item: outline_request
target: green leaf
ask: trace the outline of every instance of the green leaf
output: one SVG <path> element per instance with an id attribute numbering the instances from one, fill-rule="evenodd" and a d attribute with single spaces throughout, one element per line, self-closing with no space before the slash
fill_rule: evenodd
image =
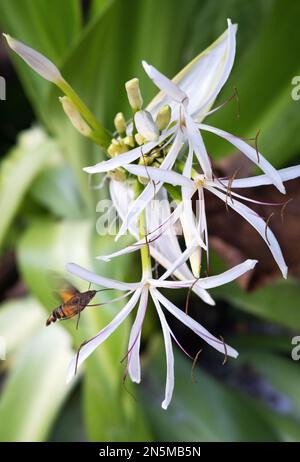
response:
<path id="1" fill-rule="evenodd" d="M 300 420 L 300 402 L 299 389 L 300 373 L 299 364 L 290 357 L 290 359 L 279 357 L 269 353 L 255 351 L 251 352 L 249 351 L 241 356 L 240 361 L 247 363 L 251 363 L 257 373 L 268 381 L 275 389 L 288 398 L 286 413 Z M 291 351 L 293 347 L 291 343 Z"/>
<path id="2" fill-rule="evenodd" d="M 24 132 L 20 135 L 18 144 L 5 158 L 1 163 L 0 186 L 0 208 L 1 212 L 0 235 L 0 243 L 2 242 L 24 196 L 33 180 L 45 165 L 47 161 L 58 154 L 58 146 L 51 140 L 38 127 Z"/>
<path id="3" fill-rule="evenodd" d="M 49 330 L 44 329 L 34 336 L 19 353 L 16 361 L 12 367 L 8 378 L 3 389 L 0 401 L 0 441 L 45 441 L 55 418 L 61 406 L 69 391 L 69 387 L 65 384 L 67 367 L 72 355 L 69 335 L 57 325 Z"/>
<path id="4" fill-rule="evenodd" d="M 6 355 L 8 359 L 27 341 L 40 326 L 44 324 L 45 314 L 44 308 L 32 297 L 28 297 L 20 299 L 10 300 L 0 305 L 0 336 L 5 339 L 6 347 Z"/>
<path id="5" fill-rule="evenodd" d="M 62 165 L 50 167 L 40 173 L 34 182 L 30 189 L 30 193 L 32 194 L 36 201 L 48 208 L 53 214 L 64 218 L 77 219 L 87 214 L 82 203 L 73 174 L 69 167 L 66 164 Z"/>
<path id="6" fill-rule="evenodd" d="M 152 427 L 155 433 L 155 440 L 162 441 L 211 441 L 215 442 L 224 441 L 277 441 L 276 434 L 268 424 L 245 398 L 223 386 L 201 369 L 197 370 L 197 383 L 191 383 L 191 369 L 192 365 L 179 354 L 175 354 L 175 389 L 173 399 L 167 411 L 162 410 L 160 406 L 164 391 L 165 371 L 162 365 L 163 345 L 160 344 L 159 352 L 154 362 L 148 368 L 146 380 L 147 384 L 143 391 L 143 400 Z"/>
<path id="7" fill-rule="evenodd" d="M 250 293 L 246 293 L 235 284 L 230 284 L 212 290 L 212 295 L 218 298 L 224 299 L 230 302 L 235 307 L 268 320 L 293 329 L 300 329 L 300 312 L 298 308 L 298 303 L 300 295 L 300 288 L 298 283 L 291 279 L 286 280 L 280 280 L 265 287 Z"/>
<path id="8" fill-rule="evenodd" d="M 92 228 L 91 222 L 87 220 L 71 220 L 58 223 L 48 220 L 42 220 L 33 224 L 25 233 L 19 242 L 18 253 L 18 260 L 23 278 L 32 293 L 46 306 L 53 309 L 59 303 L 53 296 L 53 281 L 51 281 L 51 274 L 53 271 L 65 275 L 65 266 L 67 262 L 73 261 L 88 267 L 90 261 L 89 250 L 89 241 Z M 83 283 L 78 287 L 87 289 L 87 284 Z"/>

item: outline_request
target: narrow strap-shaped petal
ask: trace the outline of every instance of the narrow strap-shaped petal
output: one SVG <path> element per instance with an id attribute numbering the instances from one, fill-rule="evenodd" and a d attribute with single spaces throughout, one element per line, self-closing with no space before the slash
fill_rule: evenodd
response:
<path id="1" fill-rule="evenodd" d="M 242 152 L 267 175 L 268 175 L 272 182 L 278 189 L 280 192 L 285 193 L 285 189 L 282 180 L 278 171 L 259 153 L 251 146 L 241 139 L 223 130 L 204 124 L 199 124 L 199 128 L 204 130 L 215 134 L 225 139 L 240 150 Z"/>
<path id="2" fill-rule="evenodd" d="M 145 61 L 141 61 L 145 71 L 149 77 L 159 89 L 163 91 L 168 95 L 175 101 L 179 103 L 183 103 L 184 101 L 188 99 L 186 93 L 184 92 L 173 82 L 156 69 L 154 66 L 150 65 Z"/>
<path id="3" fill-rule="evenodd" d="M 130 163 L 134 161 L 143 155 L 150 151 L 159 144 L 174 133 L 175 129 L 174 127 L 168 131 L 166 131 L 161 135 L 157 141 L 152 141 L 141 146 L 135 148 L 127 152 L 119 154 L 111 159 L 95 164 L 94 166 L 86 167 L 83 170 L 88 173 L 96 173 L 107 172 L 123 166 Z"/>
<path id="4" fill-rule="evenodd" d="M 238 355 L 237 351 L 231 347 L 227 345 L 225 345 L 223 341 L 215 337 L 207 330 L 196 321 L 189 316 L 177 307 L 165 297 L 156 289 L 153 289 L 155 296 L 165 308 L 185 325 L 188 327 L 210 345 L 223 354 L 229 356 L 236 358 Z"/>
<path id="5" fill-rule="evenodd" d="M 112 200 L 114 206 L 118 214 L 123 222 L 127 216 L 128 210 L 134 199 L 134 190 L 132 186 L 127 182 L 122 182 L 116 181 L 111 179 L 109 185 L 110 196 Z M 131 235 L 138 239 L 139 237 L 137 222 L 132 222 L 129 228 Z"/>
<path id="6" fill-rule="evenodd" d="M 128 372 L 130 377 L 132 381 L 136 383 L 140 383 L 141 379 L 140 355 L 140 344 L 142 327 L 147 307 L 148 301 L 148 295 L 149 291 L 147 288 L 143 288 L 141 294 L 139 305 L 136 317 L 131 329 L 129 341 L 128 346 Z"/>
<path id="7" fill-rule="evenodd" d="M 270 228 L 266 228 L 266 224 L 264 220 L 255 212 L 245 205 L 235 199 L 228 200 L 227 196 L 223 193 L 215 188 L 207 187 L 206 189 L 217 196 L 225 202 L 229 206 L 243 217 L 249 223 L 254 227 L 264 240 L 269 248 L 283 275 L 286 279 L 288 269 L 283 257 L 280 247 L 276 238 Z"/>
<path id="8" fill-rule="evenodd" d="M 273 184 L 273 182 L 269 176 L 265 175 L 259 175 L 246 178 L 236 179 L 230 182 L 232 188 L 245 188 Z M 278 172 L 283 182 L 291 180 L 300 177 L 300 165 L 294 166 L 278 170 Z M 222 182 L 226 187 L 230 180 L 222 180 Z"/>
<path id="9" fill-rule="evenodd" d="M 170 403 L 172 398 L 174 386 L 174 359 L 170 329 L 164 314 L 162 310 L 159 302 L 155 295 L 154 291 L 151 290 L 151 295 L 157 311 L 160 321 L 163 333 L 166 355 L 166 360 L 167 372 L 166 376 L 165 397 L 162 403 L 162 408 L 166 410 Z"/>
<path id="10" fill-rule="evenodd" d="M 220 274 L 203 278 L 187 280 L 179 281 L 166 281 L 161 279 L 155 280 L 151 280 L 152 285 L 158 287 L 162 287 L 171 289 L 175 289 L 192 287 L 198 287 L 204 289 L 209 289 L 217 287 L 228 283 L 233 281 L 248 271 L 254 268 L 258 260 L 249 259 Z"/>
<path id="11" fill-rule="evenodd" d="M 166 279 L 174 273 L 176 269 L 182 265 L 190 256 L 198 246 L 195 240 L 191 245 L 184 250 L 180 256 L 176 259 L 159 279 L 160 280 L 164 280 Z"/>
<path id="12" fill-rule="evenodd" d="M 139 298 L 141 293 L 141 289 L 138 289 L 124 307 L 107 326 L 102 329 L 98 334 L 89 341 L 80 349 L 79 354 L 74 357 L 70 364 L 68 369 L 67 382 L 69 382 L 74 376 L 76 372 L 76 368 L 80 366 L 88 356 L 110 336 L 119 326 L 126 318 L 134 308 Z"/>
<path id="13" fill-rule="evenodd" d="M 140 287 L 141 283 L 127 283 L 108 278 L 106 278 L 84 268 L 74 263 L 68 263 L 66 266 L 66 270 L 71 273 L 80 278 L 87 281 L 107 288 L 120 290 L 122 291 L 135 290 Z"/>
<path id="14" fill-rule="evenodd" d="M 232 20 L 228 19 L 227 40 L 226 47 L 224 48 L 223 55 L 219 57 L 219 62 L 216 62 L 217 65 L 215 70 L 211 84 L 212 84 L 207 93 L 207 98 L 203 102 L 192 114 L 193 118 L 197 118 L 207 111 L 211 106 L 229 77 L 234 61 L 236 49 L 236 25 L 232 25 L 231 21 Z M 211 91 L 211 87 L 213 90 Z"/>
<path id="15" fill-rule="evenodd" d="M 87 167 L 83 168 L 84 171 L 91 174 L 96 173 L 107 172 L 123 166 L 124 164 L 128 164 L 134 161 L 155 147 L 160 141 L 150 142 L 142 146 L 140 146 L 129 151 L 118 155 L 117 156 L 105 161 L 103 161 L 92 166 Z"/>
<path id="16" fill-rule="evenodd" d="M 203 172 L 208 179 L 212 179 L 212 171 L 211 162 L 208 155 L 207 151 L 200 132 L 197 125 L 187 112 L 185 112 L 186 134 L 201 167 Z"/>
<path id="17" fill-rule="evenodd" d="M 150 179 L 151 180 L 157 182 L 169 183 L 175 186 L 179 185 L 180 186 L 184 186 L 192 188 L 193 186 L 193 181 L 180 174 L 170 170 L 160 167 L 160 168 L 148 166 L 139 165 L 135 164 L 131 164 L 129 165 L 124 165 L 124 168 L 129 172 L 135 175 Z"/>

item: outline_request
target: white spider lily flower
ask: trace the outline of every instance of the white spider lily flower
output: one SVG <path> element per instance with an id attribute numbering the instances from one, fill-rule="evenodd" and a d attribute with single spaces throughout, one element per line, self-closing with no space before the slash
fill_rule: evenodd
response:
<path id="1" fill-rule="evenodd" d="M 185 133 L 185 139 L 189 144 L 199 163 L 206 178 L 211 179 L 212 175 L 211 163 L 204 144 L 200 130 L 209 131 L 227 140 L 237 147 L 268 176 L 281 193 L 285 193 L 285 189 L 277 170 L 257 151 L 239 138 L 224 131 L 204 124 L 199 123 L 204 117 L 229 76 L 233 64 L 235 53 L 235 35 L 236 29 L 228 19 L 228 28 L 226 36 L 226 47 L 221 47 L 219 52 L 212 53 L 210 59 L 206 60 L 205 66 L 197 66 L 197 62 L 201 62 L 201 56 L 184 69 L 173 81 L 168 79 L 153 66 L 143 61 L 144 70 L 155 84 L 165 95 L 157 99 L 162 104 L 169 104 L 173 111 L 172 119 L 178 122 L 178 126 Z M 148 108 L 148 110 L 155 112 L 158 102 Z M 194 95 L 196 88 L 206 88 L 207 94 L 200 90 Z M 198 98 L 200 93 L 202 98 Z M 223 42 L 225 37 L 223 33 Z"/>
<path id="2" fill-rule="evenodd" d="M 203 175 L 198 174 L 194 181 L 176 172 L 171 172 L 160 168 L 148 167 L 137 165 L 129 165 L 125 167 L 129 172 L 142 177 L 145 176 L 155 182 L 162 181 L 177 186 L 181 186 L 186 192 L 184 199 L 190 205 L 192 195 L 197 191 L 204 211 L 204 202 L 203 190 L 206 190 L 217 196 L 235 211 L 241 215 L 250 225 L 254 227 L 264 240 L 269 248 L 283 275 L 286 279 L 288 269 L 277 240 L 265 221 L 254 211 L 244 204 L 237 200 L 237 198 L 251 202 L 257 202 L 233 191 L 235 188 L 252 187 L 267 184 L 272 184 L 272 181 L 268 175 L 261 175 L 244 179 L 230 180 L 208 179 Z M 283 169 L 277 171 L 282 181 L 287 181 L 296 178 L 300 176 L 300 165 Z M 203 222 L 198 225 L 199 230 L 202 227 L 206 229 L 206 218 L 204 212 L 198 218 Z M 195 226 L 192 221 L 190 227 Z M 230 186 L 230 191 L 227 190 Z"/>
<path id="3" fill-rule="evenodd" d="M 44 78 L 49 81 L 56 84 L 56 85 L 64 81 L 63 77 L 57 67 L 47 58 L 40 53 L 30 47 L 8 35 L 3 33 L 3 35 L 7 41 L 10 48 L 14 51 L 36 72 Z"/>
<path id="4" fill-rule="evenodd" d="M 179 260 L 182 256 L 182 252 L 175 232 L 171 229 L 180 216 L 182 210 L 179 205 L 171 215 L 171 211 L 166 190 L 162 188 L 157 194 L 156 199 L 150 202 L 145 210 L 146 214 L 147 238 L 151 256 L 164 268 L 169 269 L 174 262 Z M 134 201 L 134 192 L 131 186 L 124 182 L 118 182 L 111 179 L 109 188 L 111 197 L 115 208 L 122 221 L 124 221 L 126 217 L 128 209 Z M 146 243 L 146 239 L 139 239 L 137 220 L 131 222 L 129 229 L 130 233 L 137 241 L 121 250 L 108 255 L 103 255 L 96 258 L 105 261 L 109 261 L 114 258 L 141 249 Z M 193 279 L 193 274 L 188 267 L 186 263 L 183 263 L 175 269 L 172 275 L 180 280 L 189 280 Z M 210 305 L 216 305 L 210 294 L 206 290 L 194 285 L 192 289 L 204 302 Z"/>
<path id="5" fill-rule="evenodd" d="M 130 292 L 131 296 L 129 300 L 112 321 L 90 340 L 85 342 L 74 359 L 70 363 L 67 380 L 70 381 L 76 373 L 77 368 L 82 364 L 87 357 L 111 335 L 130 314 L 139 302 L 135 320 L 130 331 L 127 355 L 127 371 L 132 381 L 137 383 L 141 382 L 140 349 L 140 342 L 144 318 L 147 310 L 149 294 L 153 300 L 161 323 L 165 343 L 167 367 L 167 373 L 165 397 L 162 403 L 162 408 L 167 409 L 171 401 L 174 385 L 174 363 L 171 336 L 177 341 L 168 324 L 162 310 L 161 305 L 170 313 L 199 336 L 204 341 L 226 356 L 235 358 L 239 355 L 236 350 L 214 336 L 200 324 L 177 307 L 156 289 L 160 287 L 177 289 L 183 287 L 190 287 L 193 283 L 207 289 L 230 282 L 255 266 L 256 260 L 249 260 L 219 275 L 197 280 L 185 281 L 168 281 L 161 278 L 157 280 L 151 278 L 150 274 L 143 274 L 142 280 L 138 283 L 125 283 L 100 276 L 78 265 L 71 263 L 67 265 L 67 270 L 82 279 L 103 287 L 117 290 Z"/>
<path id="6" fill-rule="evenodd" d="M 167 87 L 167 91 L 161 91 L 150 103 L 146 109 L 152 114 L 154 121 L 162 107 L 169 106 L 171 109 L 171 121 L 180 122 L 176 130 L 182 129 L 182 121 L 180 115 L 180 108 L 188 103 L 189 112 L 185 114 L 185 133 L 189 132 L 190 138 L 194 145 L 196 156 L 207 175 L 211 177 L 211 165 L 204 145 L 195 122 L 201 122 L 229 76 L 233 64 L 235 53 L 235 37 L 237 26 L 228 21 L 228 28 L 213 44 L 200 54 L 175 76 L 173 82 L 143 61 L 143 64 L 154 81 L 158 75 L 158 86 L 162 84 L 163 90 Z M 142 154 L 130 156 L 130 161 L 126 159 L 127 153 L 119 155 L 112 166 L 104 161 L 94 166 L 85 168 L 86 172 L 91 173 L 106 172 L 110 169 L 118 168 L 127 163 L 133 162 Z M 144 153 L 152 149 L 146 144 L 143 148 Z M 167 131 L 162 130 L 162 135 Z"/>

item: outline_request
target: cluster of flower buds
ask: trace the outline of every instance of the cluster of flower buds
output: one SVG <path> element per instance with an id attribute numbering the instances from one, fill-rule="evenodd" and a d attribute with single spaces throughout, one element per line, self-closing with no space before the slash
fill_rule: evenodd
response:
<path id="1" fill-rule="evenodd" d="M 300 176 L 300 165 L 277 171 L 261 153 L 241 139 L 220 129 L 203 123 L 205 117 L 221 107 L 212 109 L 215 100 L 227 80 L 234 63 L 237 27 L 228 20 L 228 28 L 215 42 L 182 70 L 174 79 L 170 80 L 151 65 L 143 61 L 144 70 L 161 92 L 144 108 L 138 79 L 131 79 L 125 86 L 133 117 L 127 122 L 122 112 L 116 115 L 114 121 L 116 131 L 113 137 L 95 119 L 52 63 L 37 52 L 10 38 L 8 43 L 32 68 L 45 78 L 54 82 L 62 89 L 66 96 L 61 99 L 64 110 L 77 130 L 81 133 L 107 149 L 107 159 L 84 169 L 89 174 L 104 173 L 109 177 L 111 198 L 122 222 L 116 240 L 128 231 L 135 239 L 134 243 L 114 253 L 97 257 L 105 261 L 139 250 L 141 255 L 142 279 L 136 283 L 127 283 L 105 278 L 73 263 L 66 265 L 69 271 L 81 278 L 95 284 L 124 292 L 123 298 L 129 297 L 128 301 L 112 322 L 89 341 L 84 344 L 70 365 L 69 378 L 73 377 L 78 367 L 122 322 L 138 306 L 129 338 L 127 357 L 127 372 L 133 382 L 140 382 L 141 376 L 139 353 L 143 321 L 147 310 L 149 297 L 152 299 L 161 324 L 166 350 L 167 374 L 165 394 L 162 406 L 166 410 L 171 400 L 174 384 L 174 363 L 172 339 L 180 346 L 165 317 L 163 307 L 192 330 L 204 341 L 226 356 L 237 357 L 237 352 L 211 333 L 176 306 L 161 293 L 160 288 L 191 290 L 206 303 L 213 305 L 214 301 L 206 290 L 234 280 L 254 268 L 257 260 L 247 260 L 219 275 L 202 277 L 202 263 L 204 255 L 209 256 L 209 240 L 205 206 L 205 192 L 210 192 L 224 202 L 224 214 L 229 207 L 243 217 L 261 236 L 269 248 L 283 275 L 287 278 L 287 267 L 278 242 L 266 221 L 243 202 L 257 202 L 235 191 L 272 183 L 283 195 L 285 191 L 284 182 Z M 246 178 L 218 178 L 214 171 L 202 137 L 202 132 L 209 132 L 228 141 L 262 170 L 262 175 Z M 155 279 L 152 273 L 152 260 L 160 264 L 165 271 Z M 185 245 L 177 234 L 178 222 L 182 229 Z M 192 199 L 197 197 L 196 208 L 192 205 Z"/>

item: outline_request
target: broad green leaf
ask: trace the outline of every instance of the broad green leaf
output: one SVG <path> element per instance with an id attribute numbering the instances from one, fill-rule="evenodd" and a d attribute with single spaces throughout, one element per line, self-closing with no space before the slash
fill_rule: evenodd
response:
<path id="1" fill-rule="evenodd" d="M 235 284 L 230 284 L 212 290 L 212 295 L 218 298 L 224 299 L 228 301 L 234 306 L 250 313 L 289 328 L 296 329 L 300 329 L 300 315 L 299 306 L 300 288 L 299 284 L 291 279 L 285 280 L 280 280 L 265 287 L 250 293 L 246 293 Z"/>
<path id="2" fill-rule="evenodd" d="M 51 5 L 47 2 L 43 0 L 0 0 L 0 22 L 2 30 L 37 50 L 45 55 L 59 66 L 63 60 L 70 47 L 75 41 L 79 35 L 81 28 L 81 24 L 80 2 L 77 0 L 51 0 Z M 46 94 L 50 87 L 50 84 L 37 75 L 18 57 L 12 51 L 10 55 L 15 64 L 24 86 L 26 92 L 31 102 L 43 120 L 47 122 L 47 115 L 44 110 L 44 99 Z"/>
<path id="3" fill-rule="evenodd" d="M 148 366 L 146 381 L 147 385 L 143 391 L 143 401 L 146 408 L 150 423 L 154 431 L 155 440 L 162 441 L 211 441 L 215 442 L 224 441 L 276 441 L 277 437 L 274 431 L 245 398 L 223 386 L 201 369 L 197 370 L 197 383 L 191 383 L 191 364 L 179 354 L 175 354 L 175 389 L 173 399 L 167 411 L 162 410 L 160 406 L 164 392 L 165 370 L 162 366 L 164 351 L 161 344 L 155 362 Z"/>
<path id="4" fill-rule="evenodd" d="M 6 348 L 6 357 L 9 358 L 29 339 L 38 328 L 44 325 L 45 315 L 45 310 L 37 301 L 37 300 L 31 297 L 27 297 L 20 299 L 16 299 L 7 301 L 1 304 L 0 309 L 0 337 L 5 338 Z"/>
<path id="5" fill-rule="evenodd" d="M 59 223 L 48 220 L 41 220 L 33 224 L 25 233 L 19 243 L 18 252 L 18 259 L 22 275 L 31 292 L 46 306 L 53 309 L 59 303 L 53 296 L 53 281 L 51 281 L 51 275 L 53 271 L 66 276 L 65 267 L 66 263 L 73 261 L 88 267 L 90 261 L 89 252 L 89 242 L 92 225 L 90 221 L 86 220 L 71 220 Z M 82 283 L 78 286 L 83 289 L 87 289 L 87 283 Z"/>
<path id="6" fill-rule="evenodd" d="M 55 142 L 48 138 L 40 128 L 35 128 L 24 132 L 20 135 L 18 144 L 5 158 L 1 163 L 0 182 L 0 211 L 1 215 L 0 232 L 0 243 L 2 242 L 24 196 L 31 184 L 33 180 L 45 165 L 49 158 L 54 157 L 59 154 L 58 148 Z"/>
<path id="7" fill-rule="evenodd" d="M 41 172 L 36 179 L 30 189 L 30 192 L 37 201 L 49 209 L 54 214 L 60 217 L 74 219 L 86 216 L 86 211 L 79 195 L 78 189 L 72 172 L 68 166 L 65 164 L 62 165 L 50 167 Z"/>
<path id="8" fill-rule="evenodd" d="M 260 376 L 265 378 L 271 385 L 275 389 L 288 399 L 285 404 L 285 412 L 290 415 L 300 420 L 300 399 L 299 390 L 300 372 L 299 363 L 291 358 L 285 358 L 279 357 L 267 352 L 262 352 L 254 351 L 245 353 L 240 358 L 242 362 L 251 363 L 255 370 Z M 291 343 L 291 351 L 293 347 Z"/>
<path id="9" fill-rule="evenodd" d="M 57 325 L 49 330 L 44 329 L 30 339 L 24 349 L 20 350 L 16 361 L 13 365 L 1 395 L 0 404 L 0 441 L 45 441 L 55 418 L 71 387 L 66 385 L 66 369 L 72 355 L 69 335 Z"/>

